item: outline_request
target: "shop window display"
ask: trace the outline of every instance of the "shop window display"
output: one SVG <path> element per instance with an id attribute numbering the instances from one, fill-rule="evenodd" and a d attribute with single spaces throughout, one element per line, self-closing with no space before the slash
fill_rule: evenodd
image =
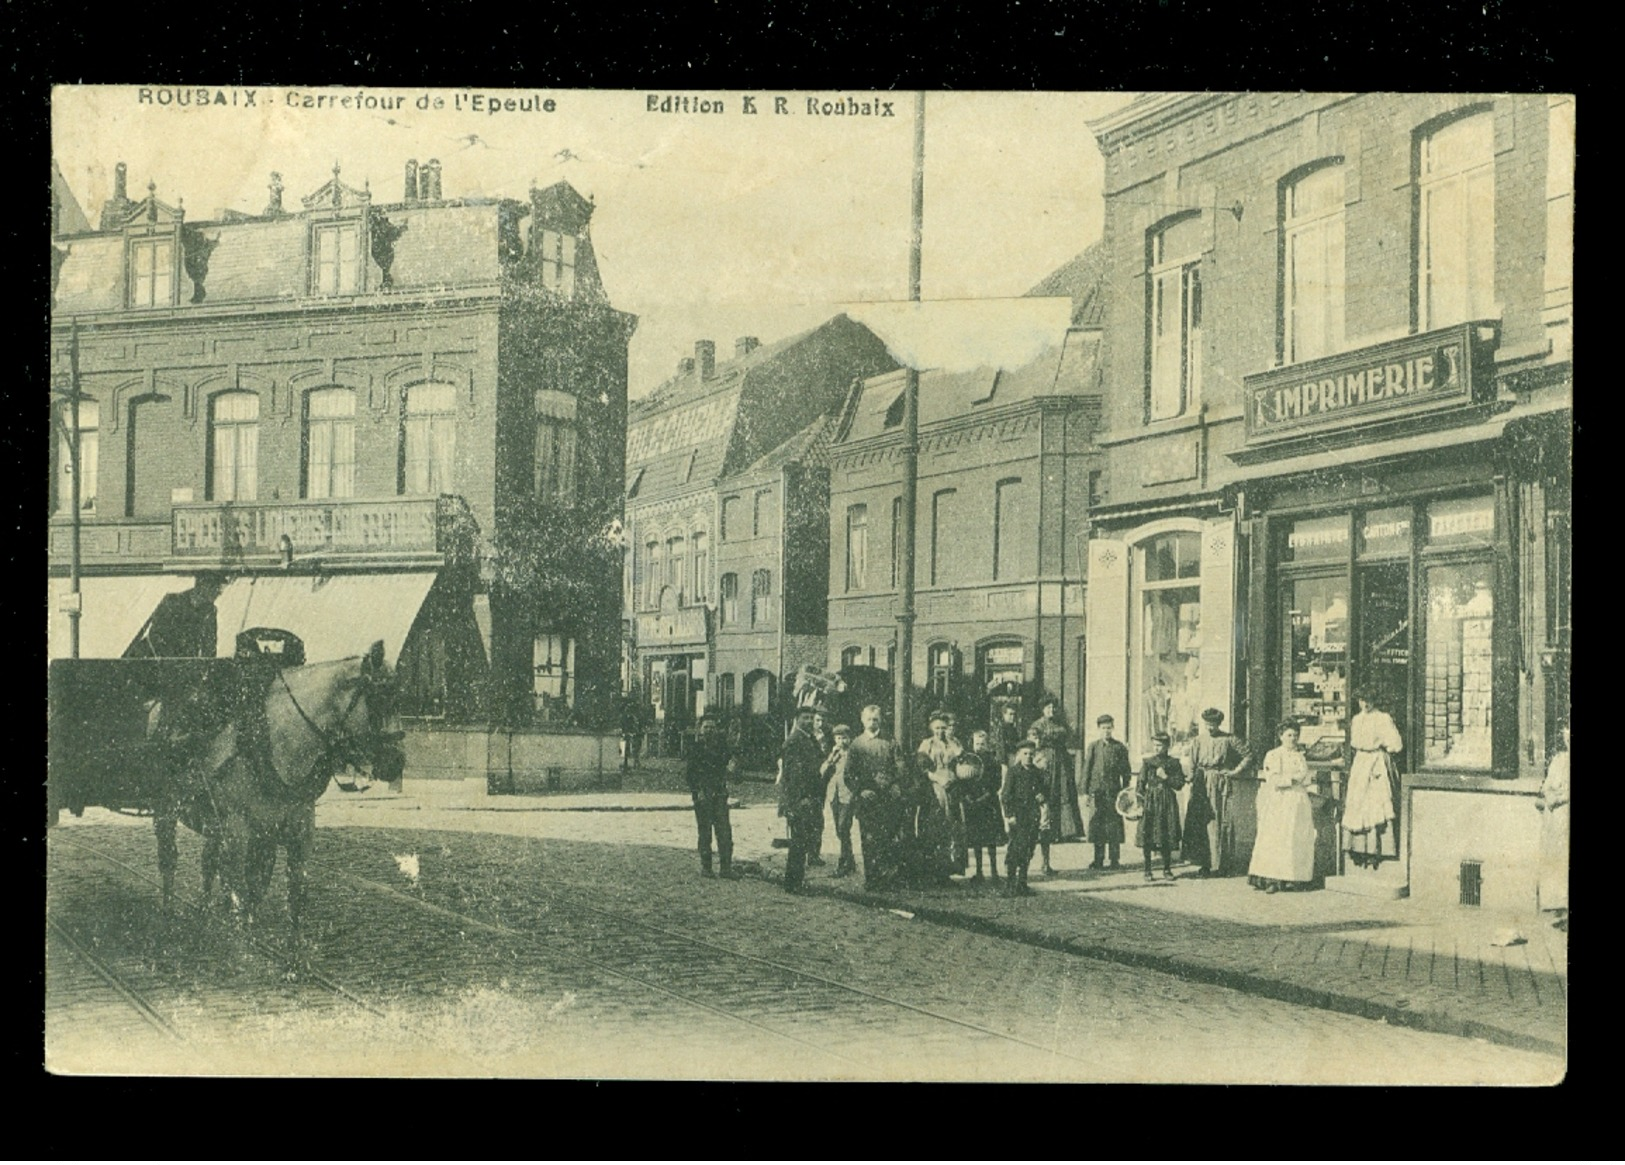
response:
<path id="1" fill-rule="evenodd" d="M 1439 766 L 1485 768 L 1491 764 L 1494 594 L 1488 564 L 1436 565 L 1427 570 L 1428 611 L 1423 718 L 1425 761 Z"/>
<path id="2" fill-rule="evenodd" d="M 1289 633 L 1290 713 L 1300 725 L 1304 745 L 1312 747 L 1323 739 L 1340 742 L 1346 737 L 1348 713 L 1349 657 L 1349 596 L 1346 578 L 1298 579 L 1291 584 L 1288 624 Z"/>
<path id="3" fill-rule="evenodd" d="M 1139 735 L 1145 736 L 1147 752 L 1151 733 L 1167 733 L 1175 747 L 1196 735 L 1201 707 L 1200 694 L 1202 627 L 1199 579 L 1201 542 L 1198 534 L 1181 532 L 1157 536 L 1143 545 L 1141 555 L 1142 566 L 1137 687 L 1143 701 Z"/>

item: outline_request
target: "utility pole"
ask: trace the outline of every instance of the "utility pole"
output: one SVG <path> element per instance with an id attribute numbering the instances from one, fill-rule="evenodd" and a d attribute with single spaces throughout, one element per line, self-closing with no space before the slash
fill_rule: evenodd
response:
<path id="1" fill-rule="evenodd" d="M 899 585 L 898 646 L 894 676 L 894 740 L 901 745 L 910 726 L 913 643 L 915 609 L 919 370 L 911 364 L 905 370 L 902 452 L 902 482 Z M 924 153 L 924 92 L 915 94 L 910 253 L 909 257 L 909 300 L 918 304 L 921 298 L 921 255 L 923 228 Z"/>
<path id="2" fill-rule="evenodd" d="M 57 392 L 58 397 L 65 395 L 70 415 L 68 427 L 68 463 L 70 482 L 70 592 L 63 608 L 68 616 L 70 658 L 80 658 L 82 600 L 81 589 L 81 547 L 82 513 L 80 399 L 78 321 L 75 317 L 70 324 L 69 382 L 67 393 Z"/>

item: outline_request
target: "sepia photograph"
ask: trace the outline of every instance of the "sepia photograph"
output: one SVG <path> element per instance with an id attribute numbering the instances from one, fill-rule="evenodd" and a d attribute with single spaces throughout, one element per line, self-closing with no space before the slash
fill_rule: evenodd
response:
<path id="1" fill-rule="evenodd" d="M 1068 92 L 207 86 L 60 85 L 51 92 L 47 780 L 43 1064 L 53 1075 L 1553 1086 L 1567 1073 L 1575 97 L 1553 92 Z"/>

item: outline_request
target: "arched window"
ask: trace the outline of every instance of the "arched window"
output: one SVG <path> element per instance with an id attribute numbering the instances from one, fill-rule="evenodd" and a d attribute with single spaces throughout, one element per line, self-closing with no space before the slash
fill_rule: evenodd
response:
<path id="1" fill-rule="evenodd" d="M 775 618 L 770 572 L 764 569 L 754 571 L 752 575 L 751 610 L 751 627 L 770 626 Z"/>
<path id="2" fill-rule="evenodd" d="M 1493 114 L 1487 109 L 1448 122 L 1419 139 L 1417 153 L 1418 268 L 1417 272 L 1419 325 L 1423 331 L 1495 315 L 1494 278 L 1495 183 Z"/>
<path id="3" fill-rule="evenodd" d="M 1202 215 L 1185 216 L 1149 234 L 1147 241 L 1148 350 L 1147 421 L 1174 418 L 1194 410 L 1200 388 L 1202 295 L 1201 286 Z"/>
<path id="4" fill-rule="evenodd" d="M 847 545 L 846 566 L 846 591 L 862 590 L 865 585 L 867 566 L 867 507 L 864 503 L 847 507 L 846 524 Z"/>
<path id="5" fill-rule="evenodd" d="M 872 651 L 862 646 L 855 645 L 844 648 L 841 654 L 841 667 L 845 668 L 864 665 L 872 661 Z"/>
<path id="6" fill-rule="evenodd" d="M 686 540 L 680 535 L 667 540 L 667 569 L 666 584 L 679 592 L 683 592 L 686 588 L 685 568 L 686 564 Z"/>
<path id="7" fill-rule="evenodd" d="M 408 389 L 404 405 L 403 443 L 400 491 L 409 495 L 434 495 L 452 492 L 454 485 L 456 388 L 447 384 L 419 384 Z"/>
<path id="8" fill-rule="evenodd" d="M 646 576 L 647 592 L 645 596 L 645 607 L 652 609 L 658 606 L 660 593 L 664 583 L 663 546 L 658 542 L 652 541 L 647 545 L 648 561 Z"/>
<path id="9" fill-rule="evenodd" d="M 213 501 L 251 501 L 256 499 L 259 401 L 257 394 L 246 392 L 227 392 L 216 395 L 211 402 L 211 458 L 208 495 Z"/>
<path id="10" fill-rule="evenodd" d="M 693 562 L 693 580 L 692 593 L 695 601 L 704 601 L 709 595 L 709 555 L 707 534 L 703 531 L 694 531 L 691 538 Z"/>
<path id="11" fill-rule="evenodd" d="M 772 711 L 774 677 L 771 672 L 764 670 L 757 670 L 746 675 L 743 694 L 744 700 L 744 712 L 749 715 L 765 715 Z"/>
<path id="12" fill-rule="evenodd" d="M 80 480 L 80 512 L 87 514 L 95 514 L 98 483 L 99 439 L 99 406 L 97 402 L 81 398 L 78 405 Z M 55 510 L 60 513 L 71 513 L 73 492 L 73 416 L 65 407 L 59 416 L 60 429 L 57 468 Z"/>
<path id="13" fill-rule="evenodd" d="M 978 672 L 984 694 L 1007 683 L 1019 685 L 1026 680 L 1026 654 L 1024 644 L 1019 640 L 1012 639 L 991 642 L 980 645 L 978 649 Z"/>
<path id="14" fill-rule="evenodd" d="M 1031 578 L 1036 571 L 1037 525 L 1029 511 L 1027 490 L 1021 478 L 1011 478 L 997 482 L 995 501 L 993 578 L 1001 581 Z"/>
<path id="15" fill-rule="evenodd" d="M 941 642 L 932 644 L 927 648 L 928 682 L 928 692 L 937 701 L 949 701 L 956 695 L 957 653 L 951 644 Z"/>
<path id="16" fill-rule="evenodd" d="M 336 387 L 312 391 L 306 395 L 306 412 L 304 495 L 307 499 L 354 497 L 355 473 L 355 433 L 356 395 L 351 389 Z"/>
<path id="17" fill-rule="evenodd" d="M 736 625 L 738 621 L 738 575 L 733 573 L 725 573 L 720 579 L 720 624 L 725 627 Z"/>
<path id="18" fill-rule="evenodd" d="M 1342 351 L 1344 327 L 1344 168 L 1340 163 L 1325 164 L 1283 185 L 1281 195 L 1281 260 L 1283 360 L 1288 364 L 1305 361 Z"/>

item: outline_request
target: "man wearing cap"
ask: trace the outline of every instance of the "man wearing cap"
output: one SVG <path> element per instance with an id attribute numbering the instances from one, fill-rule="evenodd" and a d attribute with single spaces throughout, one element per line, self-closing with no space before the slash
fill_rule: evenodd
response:
<path id="1" fill-rule="evenodd" d="M 1143 804 L 1143 814 L 1137 826 L 1136 843 L 1143 852 L 1145 881 L 1153 881 L 1152 860 L 1153 851 L 1161 851 L 1163 876 L 1172 881 L 1171 863 L 1173 851 L 1181 847 L 1180 820 L 1177 791 L 1185 785 L 1185 775 L 1178 760 L 1169 755 L 1170 737 L 1165 731 L 1153 732 L 1154 754 L 1143 759 L 1136 790 Z"/>
<path id="2" fill-rule="evenodd" d="M 1006 767 L 999 795 L 1009 839 L 1006 854 L 1006 881 L 1005 894 L 1009 896 L 1031 894 L 1027 882 L 1028 866 L 1037 843 L 1042 810 L 1047 800 L 1047 777 L 1034 763 L 1036 742 L 1029 738 L 1017 744 L 1010 763 Z"/>
<path id="3" fill-rule="evenodd" d="M 1236 738 L 1220 728 L 1226 716 L 1218 708 L 1208 708 L 1201 715 L 1206 731 L 1190 741 L 1192 797 L 1188 805 L 1183 837 L 1185 858 L 1199 865 L 1198 876 L 1206 876 L 1215 870 L 1221 874 L 1231 873 L 1235 862 L 1235 824 L 1228 815 L 1231 779 L 1241 776 L 1251 763 L 1250 753 Z"/>
<path id="4" fill-rule="evenodd" d="M 1127 748 L 1113 737 L 1115 722 L 1112 716 L 1104 714 L 1096 719 L 1101 737 L 1090 744 L 1086 754 L 1084 791 L 1091 803 L 1086 835 L 1095 847 L 1090 869 L 1102 869 L 1109 854 L 1109 868 L 1120 869 L 1120 849 L 1125 837 L 1125 825 L 1116 808 L 1116 797 L 1127 785 L 1132 775 Z"/>
<path id="5" fill-rule="evenodd" d="M 903 831 L 908 805 L 904 783 L 906 761 L 893 741 L 881 734 L 882 712 L 878 705 L 868 705 L 860 713 L 864 732 L 853 741 L 845 759 L 844 776 L 860 829 L 866 889 L 883 889 L 893 884 L 900 873 L 903 850 Z"/>
<path id="6" fill-rule="evenodd" d="M 712 877 L 712 838 L 714 834 L 722 878 L 731 878 L 732 841 L 728 801 L 727 777 L 732 761 L 731 751 L 715 712 L 708 711 L 701 721 L 698 736 L 686 760 L 686 777 L 696 818 L 702 877 Z"/>
<path id="7" fill-rule="evenodd" d="M 814 714 L 824 709 L 803 706 L 797 710 L 794 728 L 781 749 L 780 758 L 780 814 L 786 819 L 789 835 L 789 846 L 784 879 L 785 890 L 798 893 L 803 884 L 811 843 L 823 813 L 822 751 L 813 734 Z"/>
<path id="8" fill-rule="evenodd" d="M 845 760 L 853 738 L 852 728 L 845 724 L 837 724 L 833 730 L 834 745 L 821 767 L 821 778 L 825 781 L 827 790 L 826 801 L 834 823 L 840 851 L 833 877 L 846 877 L 857 870 L 852 840 L 853 810 L 853 796 L 846 783 L 845 774 Z"/>

